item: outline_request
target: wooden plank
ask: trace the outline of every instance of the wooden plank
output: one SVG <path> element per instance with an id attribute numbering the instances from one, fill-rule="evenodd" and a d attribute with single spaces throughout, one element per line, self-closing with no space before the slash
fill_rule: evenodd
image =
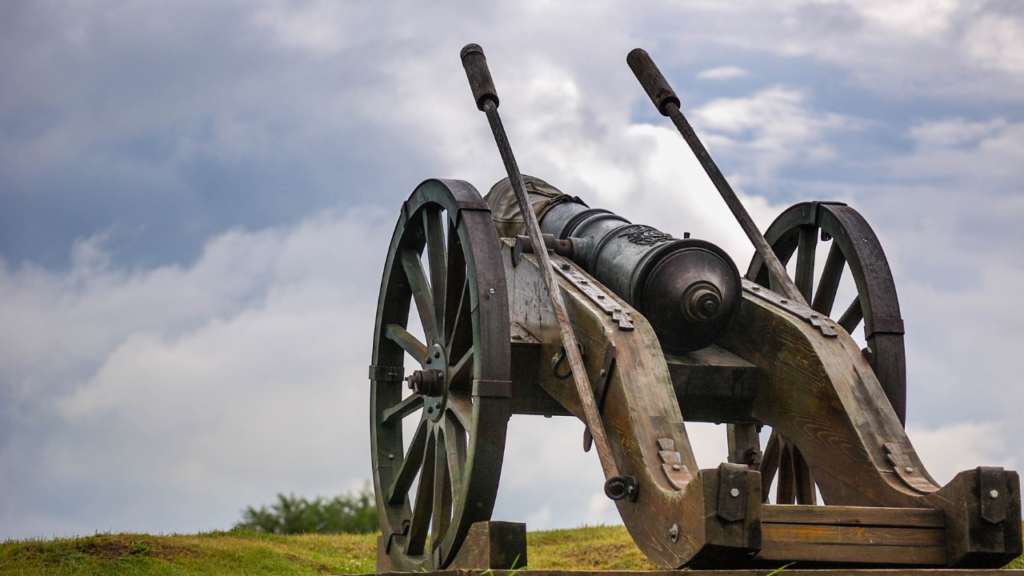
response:
<path id="1" fill-rule="evenodd" d="M 896 508 L 837 506 L 811 506 L 763 505 L 762 519 L 764 523 L 869 526 L 918 527 L 942 528 L 946 525 L 943 510 L 919 508 Z"/>
<path id="2" fill-rule="evenodd" d="M 756 560 L 773 561 L 791 561 L 845 563 L 864 563 L 916 565 L 946 565 L 946 552 L 944 547 L 925 546 L 921 547 L 876 545 L 868 547 L 860 545 L 792 543 L 790 542 L 772 542 L 764 540 L 761 552 L 756 556 Z M 787 575 L 792 571 L 786 570 Z"/>
<path id="3" fill-rule="evenodd" d="M 944 529 L 928 528 L 837 526 L 828 526 L 797 524 L 762 524 L 763 547 L 773 543 L 839 544 L 844 545 L 873 546 L 879 545 L 917 547 L 945 547 Z"/>

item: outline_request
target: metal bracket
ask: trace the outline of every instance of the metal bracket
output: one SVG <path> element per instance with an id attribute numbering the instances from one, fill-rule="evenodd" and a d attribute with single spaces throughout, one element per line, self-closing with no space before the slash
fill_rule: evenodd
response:
<path id="1" fill-rule="evenodd" d="M 402 381 L 404 378 L 404 367 L 384 366 L 379 366 L 369 365 L 369 379 L 379 382 L 389 382 Z"/>
<path id="2" fill-rule="evenodd" d="M 615 343 L 609 342 L 605 352 L 604 359 L 595 385 L 596 387 L 594 392 L 597 408 L 599 413 L 601 412 L 607 392 L 607 385 L 615 363 Z M 593 439 L 589 426 L 586 426 L 584 433 L 584 451 L 589 452 L 591 448 Z"/>
<path id="3" fill-rule="evenodd" d="M 692 475 L 687 466 L 681 462 L 681 455 L 674 447 L 674 440 L 670 438 L 659 438 L 657 442 L 660 450 L 659 455 L 662 461 L 662 468 L 670 484 L 678 490 L 683 490 L 692 479 Z"/>
<path id="4" fill-rule="evenodd" d="M 978 467 L 978 479 L 981 515 L 983 519 L 993 524 L 997 524 L 1005 520 L 1007 515 L 1007 493 L 1004 477 L 1004 469 L 1000 467 Z"/>
<path id="5" fill-rule="evenodd" d="M 392 525 L 388 527 L 386 537 L 387 535 L 387 541 L 385 547 L 385 552 L 387 555 L 390 551 L 390 547 L 395 536 L 404 536 L 408 534 L 411 524 L 410 520 L 406 519 L 402 521 L 401 526 L 396 526 Z"/>
<path id="6" fill-rule="evenodd" d="M 929 494 L 938 491 L 939 487 L 935 486 L 921 473 L 920 469 L 914 466 L 909 454 L 905 454 L 897 443 L 885 443 L 884 446 L 889 460 L 900 479 L 909 487 L 918 492 L 925 494 Z"/>
<path id="7" fill-rule="evenodd" d="M 568 261 L 563 260 L 559 261 L 552 259 L 552 266 L 558 273 L 572 284 L 607 314 L 611 316 L 614 321 L 618 322 L 619 329 L 623 331 L 632 331 L 634 326 L 630 311 L 625 309 L 623 305 L 613 299 L 599 287 L 596 282 L 588 278 Z"/>
<path id="8" fill-rule="evenodd" d="M 819 330 L 826 337 L 831 338 L 838 337 L 831 320 L 807 307 L 796 303 L 749 280 L 742 279 L 743 288 L 749 293 L 764 301 L 772 304 L 806 321 Z"/>
<path id="9" fill-rule="evenodd" d="M 747 476 L 749 469 L 745 464 L 721 463 L 718 469 L 719 473 L 719 494 L 717 515 L 725 521 L 732 522 L 744 519 L 746 515 L 747 487 Z"/>

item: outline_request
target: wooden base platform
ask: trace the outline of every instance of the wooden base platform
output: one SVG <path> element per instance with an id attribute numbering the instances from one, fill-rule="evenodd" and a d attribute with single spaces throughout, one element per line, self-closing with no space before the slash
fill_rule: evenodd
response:
<path id="1" fill-rule="evenodd" d="M 688 576 L 765 576 L 771 573 L 771 569 L 751 570 L 621 570 L 444 570 L 429 573 L 434 576 L 512 576 L 516 574 L 520 576 L 680 576 L 684 574 Z M 806 570 L 787 568 L 776 576 L 1024 576 L 1024 570 L 976 569 L 972 570 L 949 568 L 942 569 L 922 568 L 871 570 L 856 568 L 835 568 L 819 570 Z M 376 575 L 368 574 L 365 576 L 408 576 L 410 572 L 387 572 Z"/>

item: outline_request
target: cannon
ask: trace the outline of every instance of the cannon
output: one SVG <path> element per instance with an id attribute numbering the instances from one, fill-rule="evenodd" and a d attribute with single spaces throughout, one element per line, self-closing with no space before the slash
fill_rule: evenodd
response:
<path id="1" fill-rule="evenodd" d="M 370 412 L 373 479 L 382 534 L 378 542 L 378 572 L 510 567 L 526 563 L 524 526 L 490 521 L 499 481 L 509 417 L 516 414 L 578 417 L 585 425 L 583 449 L 595 447 L 606 479 L 605 490 L 640 550 L 658 567 L 734 568 L 785 565 L 891 567 L 1000 567 L 1022 553 L 1020 487 L 1017 473 L 987 466 L 965 471 L 942 487 L 929 475 L 905 431 L 906 379 L 903 324 L 892 276 L 877 237 L 857 210 L 838 202 L 803 202 L 784 211 L 762 236 L 679 110 L 679 101 L 646 52 L 636 49 L 626 59 L 660 113 L 673 119 L 757 250 L 744 275 L 725 251 L 707 240 L 673 236 L 588 204 L 540 179 L 521 175 L 497 112 L 498 99 L 481 47 L 469 44 L 461 53 L 477 108 L 486 113 L 509 176 L 483 197 L 466 181 L 430 179 L 419 185 L 402 206 L 384 266 L 373 339 Z M 717 468 L 698 469 L 686 431 L 685 421 L 727 423 L 729 453 Z M 839 282 L 848 269 L 858 291 L 847 307 L 835 306 Z M 818 244 L 829 246 L 825 262 L 816 278 Z M 850 335 L 862 325 L 867 346 L 862 349 Z M 762 449 L 759 432 L 767 425 L 772 433 Z M 775 504 L 769 503 L 769 488 L 775 484 Z M 784 268 L 795 257 L 793 278 Z"/>

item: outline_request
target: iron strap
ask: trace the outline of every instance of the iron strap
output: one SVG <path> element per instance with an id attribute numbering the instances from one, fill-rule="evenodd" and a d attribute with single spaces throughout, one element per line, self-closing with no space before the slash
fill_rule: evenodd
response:
<path id="1" fill-rule="evenodd" d="M 484 397 L 509 398 L 511 394 L 511 381 L 479 380 L 473 379 L 472 395 L 476 397 Z"/>
<path id="2" fill-rule="evenodd" d="M 902 318 L 869 318 L 865 319 L 865 327 L 866 339 L 877 333 L 882 334 L 896 334 L 901 335 L 905 334 L 904 325 Z"/>
<path id="3" fill-rule="evenodd" d="M 380 382 L 389 382 L 402 381 L 404 377 L 404 367 L 386 366 L 379 366 L 369 365 L 369 379 Z"/>
<path id="4" fill-rule="evenodd" d="M 832 323 L 828 318 L 806 306 L 793 301 L 771 291 L 747 279 L 742 279 L 742 284 L 745 291 L 757 297 L 761 300 L 772 304 L 804 320 L 820 331 L 826 338 L 836 338 L 837 334 Z"/>
<path id="5" fill-rule="evenodd" d="M 563 259 L 552 259 L 551 267 L 581 292 L 604 312 L 611 316 L 612 320 L 617 322 L 620 330 L 625 331 L 630 331 L 634 329 L 634 325 L 630 311 L 626 309 L 624 305 L 616 301 L 600 288 L 596 282 L 589 279 L 580 271 L 567 261 Z"/>

